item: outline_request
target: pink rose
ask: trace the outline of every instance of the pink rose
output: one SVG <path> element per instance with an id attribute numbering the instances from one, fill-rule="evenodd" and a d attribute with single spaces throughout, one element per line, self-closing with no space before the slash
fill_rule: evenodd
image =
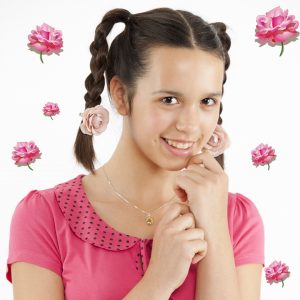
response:
<path id="1" fill-rule="evenodd" d="M 230 145 L 230 140 L 227 133 L 221 125 L 217 124 L 213 134 L 208 142 L 203 148 L 208 150 L 208 152 L 215 157 L 223 153 Z"/>
<path id="2" fill-rule="evenodd" d="M 43 111 L 44 115 L 49 116 L 52 120 L 52 116 L 57 115 L 55 114 L 59 114 L 60 111 L 58 106 L 57 103 L 49 102 L 47 102 L 43 108 Z"/>
<path id="3" fill-rule="evenodd" d="M 17 145 L 13 148 L 15 149 L 12 153 L 12 159 L 15 160 L 15 164 L 19 166 L 26 165 L 32 170 L 34 170 L 28 164 L 35 161 L 35 159 L 39 159 L 41 155 L 39 148 L 37 147 L 33 141 L 29 141 L 31 142 L 17 142 Z"/>
<path id="4" fill-rule="evenodd" d="M 289 268 L 284 262 L 282 265 L 281 261 L 277 262 L 278 261 L 274 261 L 273 263 L 268 266 L 270 267 L 265 268 L 265 275 L 268 283 L 271 284 L 274 282 L 277 283 L 281 281 L 282 283 L 282 288 L 284 285 L 284 280 L 290 276 Z"/>
<path id="5" fill-rule="evenodd" d="M 252 157 L 252 161 L 255 166 L 263 165 L 268 164 L 268 170 L 270 169 L 270 165 L 269 165 L 272 161 L 276 159 L 276 157 L 275 150 L 270 146 L 267 145 L 269 144 L 265 144 L 261 143 L 261 144 L 251 151 Z"/>
<path id="6" fill-rule="evenodd" d="M 288 16 L 288 10 L 283 11 L 279 6 L 266 13 L 266 15 L 259 15 L 255 18 L 257 23 L 256 28 L 257 30 L 255 35 L 258 37 L 258 42 L 261 43 L 268 41 L 272 44 L 281 43 L 282 48 L 280 55 L 281 56 L 283 52 L 283 42 L 287 41 L 291 38 L 295 37 L 300 33 L 295 30 L 299 27 L 299 21 L 295 20 L 295 16 L 293 15 Z"/>
<path id="7" fill-rule="evenodd" d="M 109 119 L 109 111 L 102 106 L 101 105 L 97 105 L 97 106 L 91 108 L 87 108 L 84 112 L 79 114 L 81 116 L 83 120 L 80 126 L 81 131 L 86 134 L 91 135 L 99 135 L 106 129 Z"/>
<path id="8" fill-rule="evenodd" d="M 36 52 L 40 53 L 40 58 L 43 64 L 42 55 L 45 53 L 50 55 L 50 54 L 54 53 L 58 55 L 63 50 L 61 49 L 63 45 L 62 36 L 62 31 L 58 30 L 56 30 L 52 27 L 45 23 L 44 23 L 40 26 L 36 26 L 38 30 L 32 30 L 30 35 L 29 33 L 28 38 L 30 42 L 30 43 L 26 44 L 34 51 L 38 51 Z"/>

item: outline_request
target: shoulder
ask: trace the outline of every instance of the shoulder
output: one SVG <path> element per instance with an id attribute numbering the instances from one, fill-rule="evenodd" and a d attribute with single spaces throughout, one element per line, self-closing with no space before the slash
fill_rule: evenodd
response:
<path id="1" fill-rule="evenodd" d="M 264 226 L 262 217 L 258 209 L 253 200 L 243 194 L 239 193 L 229 193 L 228 206 L 228 224 L 233 238 L 237 238 L 239 236 L 244 234 L 249 235 L 254 232 L 255 232 L 263 238 L 264 234 Z"/>
<path id="2" fill-rule="evenodd" d="M 234 217 L 235 221 L 241 220 L 242 221 L 250 218 L 253 219 L 253 218 L 258 220 L 256 221 L 262 221 L 261 215 L 258 209 L 253 200 L 243 194 L 237 192 L 235 193 L 229 193 L 228 202 L 228 209 L 230 210 L 230 214 Z"/>
<path id="3" fill-rule="evenodd" d="M 54 185 L 50 187 L 43 189 L 34 189 L 29 191 L 17 204 L 14 213 L 14 217 L 18 215 L 25 217 L 33 216 L 33 215 L 37 217 L 36 214 L 41 218 L 45 216 L 49 217 L 49 214 L 56 214 L 58 211 L 58 206 L 57 204 L 58 200 L 61 196 L 62 191 L 68 183 L 68 189 L 72 186 L 76 187 L 76 184 L 70 185 L 74 182 L 77 183 L 80 175 L 79 175 L 74 178 L 68 180 Z"/>
<path id="4" fill-rule="evenodd" d="M 263 220 L 259 211 L 253 200 L 241 193 L 230 193 L 228 205 L 228 223 L 233 247 L 236 266 L 247 263 L 262 263 L 264 266 L 264 227 Z"/>
<path id="5" fill-rule="evenodd" d="M 228 211 L 230 214 L 237 215 L 248 215 L 252 214 L 256 215 L 260 215 L 259 211 L 256 205 L 254 200 L 244 194 L 236 192 L 237 193 L 228 192 Z"/>
<path id="6" fill-rule="evenodd" d="M 66 238 L 62 234 L 64 226 L 64 219 L 56 200 L 56 189 L 55 186 L 39 190 L 35 189 L 28 192 L 17 204 L 13 213 L 10 224 L 9 247 L 9 254 L 7 260 L 7 279 L 12 282 L 11 275 L 11 264 L 18 261 L 28 262 L 51 270 L 55 272 L 60 276 L 62 271 L 61 260 L 62 250 L 64 246 L 62 242 Z"/>
<path id="7" fill-rule="evenodd" d="M 234 245 L 238 243 L 242 240 L 244 241 L 254 235 L 256 236 L 256 240 L 259 240 L 261 243 L 264 239 L 264 225 L 263 220 L 261 214 L 258 209 L 253 200 L 243 194 L 239 193 L 230 193 L 228 204 L 228 224 L 232 239 Z"/>
<path id="8" fill-rule="evenodd" d="M 32 217 L 40 216 L 49 214 L 50 209 L 51 205 L 50 197 L 46 196 L 43 190 L 38 190 L 34 189 L 34 190 L 29 191 L 17 204 L 13 214 L 13 220 L 19 220 L 23 223 L 24 219 L 32 220 Z M 48 194 L 52 194 L 47 191 L 47 196 Z"/>

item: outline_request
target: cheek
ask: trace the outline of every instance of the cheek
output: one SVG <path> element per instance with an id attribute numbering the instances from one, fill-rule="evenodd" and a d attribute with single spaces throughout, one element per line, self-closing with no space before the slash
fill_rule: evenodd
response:
<path id="1" fill-rule="evenodd" d="M 172 133 L 172 128 L 173 120 L 171 114 L 169 114 L 161 112 L 156 112 L 158 113 L 153 113 L 151 116 L 151 128 L 153 133 L 155 133 L 160 136 Z"/>
<path id="2" fill-rule="evenodd" d="M 151 117 L 152 124 L 155 126 L 156 125 L 160 127 L 161 126 L 165 123 L 166 119 L 166 118 L 167 117 L 162 114 L 153 114 Z"/>

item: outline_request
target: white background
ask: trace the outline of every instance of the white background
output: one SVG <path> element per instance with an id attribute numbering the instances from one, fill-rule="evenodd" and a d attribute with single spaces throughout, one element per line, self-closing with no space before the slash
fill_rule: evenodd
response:
<path id="1" fill-rule="evenodd" d="M 178 9 L 186 9 L 202 17 L 209 22 L 221 21 L 227 24 L 232 43 L 230 51 L 231 64 L 227 72 L 227 81 L 224 87 L 223 106 L 223 125 L 230 137 L 232 145 L 225 153 L 225 170 L 229 177 L 229 191 L 241 193 L 251 199 L 257 207 L 263 219 L 265 228 L 265 266 L 276 260 L 284 262 L 290 267 L 291 275 L 285 282 L 284 288 L 279 284 L 270 285 L 266 282 L 263 270 L 261 299 L 298 299 L 300 295 L 300 255 L 299 234 L 300 225 L 299 212 L 299 162 L 299 97 L 300 41 L 295 41 L 287 44 L 280 58 L 280 46 L 271 47 L 267 44 L 262 47 L 255 40 L 256 16 L 263 14 L 279 5 L 300 20 L 300 1 L 223 1 L 219 0 L 203 1 L 131 1 L 56 1 L 8 1 L 0 0 L 0 57 L 1 87 L 0 91 L 1 111 L 0 181 L 2 195 L 0 203 L 0 231 L 1 237 L 0 260 L 0 283 L 1 299 L 12 299 L 12 285 L 5 278 L 8 249 L 10 220 L 16 205 L 30 190 L 48 188 L 88 171 L 77 164 L 71 151 L 80 121 L 78 113 L 84 111 L 85 78 L 90 72 L 89 65 L 91 56 L 89 46 L 94 37 L 94 30 L 108 10 L 118 7 L 128 9 L 132 14 L 163 6 Z M 60 55 L 43 56 L 44 64 L 40 62 L 39 55 L 27 49 L 28 33 L 44 22 L 63 32 L 64 50 Z M 109 159 L 118 141 L 123 120 L 111 109 L 105 86 L 102 96 L 104 106 L 110 110 L 110 122 L 106 131 L 94 139 L 94 143 L 98 160 L 97 168 Z M 17 167 L 11 158 L 13 149 L 17 142 L 34 140 L 42 153 L 42 158 L 31 164 L 33 171 L 26 167 Z M 257 168 L 252 165 L 250 151 L 261 143 L 266 143 L 275 148 L 277 156 L 268 172 L 267 166 Z M 47 101 L 57 102 L 62 112 L 52 119 L 43 115 L 42 108 Z M 108 38 L 109 46 L 112 39 L 124 29 L 124 23 L 117 23 Z"/>

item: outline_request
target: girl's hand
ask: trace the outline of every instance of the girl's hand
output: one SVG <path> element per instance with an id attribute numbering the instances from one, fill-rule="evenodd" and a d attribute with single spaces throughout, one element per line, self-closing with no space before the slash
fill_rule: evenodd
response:
<path id="1" fill-rule="evenodd" d="M 169 208 L 158 224 L 154 235 L 152 248 L 151 257 L 145 276 L 151 283 L 151 284 L 162 288 L 171 294 L 176 289 L 181 286 L 187 276 L 192 263 L 193 264 L 197 263 L 205 257 L 207 252 L 207 243 L 204 238 L 204 231 L 199 228 L 195 228 L 195 220 L 193 215 L 190 211 L 189 206 L 179 202 L 171 204 Z"/>
<path id="2" fill-rule="evenodd" d="M 196 227 L 202 228 L 207 231 L 212 228 L 217 228 L 218 224 L 224 225 L 225 221 L 227 225 L 228 186 L 228 177 L 215 158 L 207 151 L 206 151 L 192 157 L 187 164 L 187 168 L 181 171 L 179 175 L 175 178 L 174 188 L 175 192 L 181 200 L 189 205 L 191 211 L 194 215 L 196 223 Z"/>

